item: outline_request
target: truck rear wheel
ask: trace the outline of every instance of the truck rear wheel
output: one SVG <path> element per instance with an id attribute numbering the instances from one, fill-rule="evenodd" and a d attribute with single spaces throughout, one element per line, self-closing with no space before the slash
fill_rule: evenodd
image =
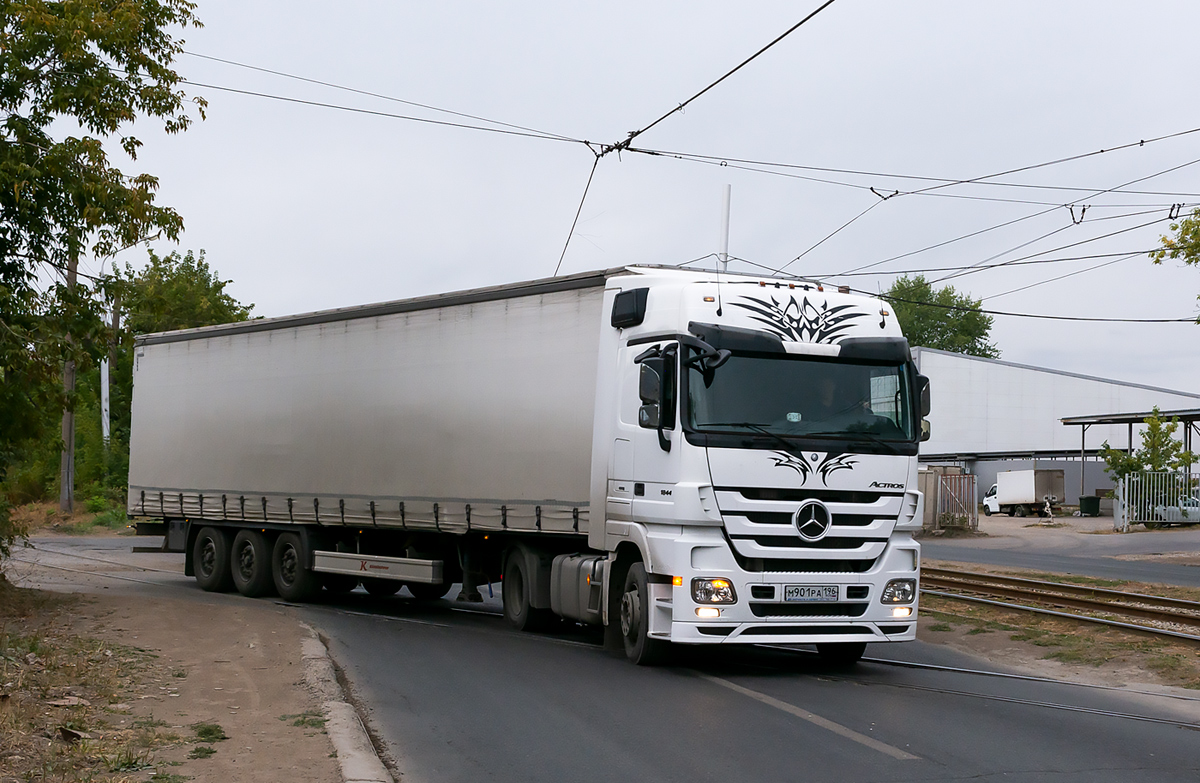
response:
<path id="1" fill-rule="evenodd" d="M 193 563 L 195 578 L 198 584 L 203 590 L 213 592 L 229 592 L 233 587 L 230 565 L 230 542 L 228 532 L 220 528 L 206 527 L 201 529 L 193 545 Z"/>
<path id="2" fill-rule="evenodd" d="M 630 661 L 638 665 L 654 665 L 664 662 L 668 656 L 669 642 L 650 638 L 648 632 L 650 609 L 650 598 L 647 578 L 644 563 L 638 562 L 631 565 L 626 577 L 620 605 L 620 626 L 625 652 Z"/>
<path id="3" fill-rule="evenodd" d="M 825 643 L 816 645 L 819 656 L 822 662 L 834 666 L 850 666 L 858 662 L 864 654 L 866 646 L 866 642 L 856 642 L 854 643 Z"/>
<path id="4" fill-rule="evenodd" d="M 1025 505 L 1018 505 L 1015 509 L 1015 513 L 1017 517 L 1023 518 L 1027 516 L 1028 510 Z"/>
<path id="5" fill-rule="evenodd" d="M 511 626 L 520 631 L 536 631 L 546 626 L 551 616 L 548 610 L 532 607 L 530 600 L 531 585 L 530 579 L 522 552 L 518 550 L 509 556 L 505 565 L 502 589 L 503 609 L 505 618 Z"/>
<path id="6" fill-rule="evenodd" d="M 287 601 L 304 602 L 311 600 L 320 589 L 321 585 L 318 575 L 307 567 L 302 543 L 298 534 L 286 531 L 278 537 L 272 551 L 272 573 L 275 587 L 280 597 Z"/>
<path id="7" fill-rule="evenodd" d="M 239 593 L 252 598 L 266 595 L 273 587 L 271 560 L 272 550 L 264 533 L 253 530 L 240 530 L 235 537 L 232 548 L 231 569 L 233 582 Z"/>

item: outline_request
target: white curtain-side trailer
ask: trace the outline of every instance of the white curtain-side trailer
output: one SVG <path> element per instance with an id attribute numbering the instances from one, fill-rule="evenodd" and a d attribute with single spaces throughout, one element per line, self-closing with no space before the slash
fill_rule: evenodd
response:
<path id="1" fill-rule="evenodd" d="M 165 534 L 164 547 L 186 553 L 186 570 L 205 590 L 237 590 L 250 597 L 276 593 L 293 602 L 361 586 L 379 596 L 407 588 L 418 601 L 442 598 L 458 582 L 464 599 L 475 598 L 480 585 L 501 583 L 505 617 L 519 629 L 537 628 L 553 616 L 606 626 L 609 640 L 639 664 L 661 660 L 672 643 L 813 643 L 831 661 L 856 661 L 868 643 L 915 639 L 922 497 L 916 487 L 918 443 L 927 436 L 928 382 L 918 374 L 894 316 L 883 302 L 801 280 L 650 267 L 624 268 L 338 310 L 141 336 L 136 340 L 128 508 L 143 533 Z"/>

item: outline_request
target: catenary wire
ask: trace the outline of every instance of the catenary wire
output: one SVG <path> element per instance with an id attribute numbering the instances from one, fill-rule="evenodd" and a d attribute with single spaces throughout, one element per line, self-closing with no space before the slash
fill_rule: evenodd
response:
<path id="1" fill-rule="evenodd" d="M 1111 190 L 1070 186 L 1043 185 L 1028 183 L 994 182 L 983 180 L 966 180 L 918 175 L 901 174 L 829 167 L 825 167 L 722 156 L 634 147 L 629 147 L 629 152 L 710 163 L 714 165 L 733 167 L 729 164 L 742 164 L 748 166 L 760 166 L 889 179 L 906 179 L 951 184 L 967 183 L 991 187 L 1000 187 L 1093 193 L 1117 192 L 1130 195 L 1144 195 L 1191 198 L 1200 197 L 1200 193 L 1186 193 L 1166 191 L 1151 191 Z M 810 178 L 815 181 L 861 188 L 868 187 L 861 184 L 815 178 Z M 754 172 L 761 169 L 746 169 Z"/>
<path id="2" fill-rule="evenodd" d="M 225 64 L 343 91 L 389 101 L 504 127 L 559 139 L 565 141 L 578 141 L 566 136 L 530 127 L 500 121 L 477 115 L 461 112 L 365 90 L 350 87 L 307 77 L 218 57 L 185 50 L 182 54 Z"/>
<path id="3" fill-rule="evenodd" d="M 1086 268 L 1078 270 L 1002 292 L 981 297 L 979 301 L 986 301 L 1033 288 L 1112 265 L 1143 254 L 1144 253 L 1130 253 Z"/>
<path id="4" fill-rule="evenodd" d="M 637 137 L 653 128 L 677 112 L 681 112 L 690 104 L 727 79 L 787 37 L 832 4 L 836 0 L 827 0 L 823 4 L 736 66 L 689 98 L 668 111 L 652 122 L 639 130 L 629 132 L 628 137 L 623 141 L 605 148 L 601 154 L 628 148 L 631 142 Z"/>
<path id="5" fill-rule="evenodd" d="M 1144 255 L 1154 252 L 1159 248 L 1152 248 L 1144 250 L 1117 252 L 1064 257 L 1060 258 L 1034 259 L 1001 263 L 979 268 L 984 269 L 996 268 L 1002 266 L 1021 266 L 1060 263 L 1124 256 Z M 853 272 L 837 274 L 833 273 L 811 275 L 813 279 L 822 280 L 838 277 L 860 277 L 882 275 L 908 275 L 958 271 L 974 267 L 963 265 L 951 266 L 915 268 L 899 270 L 889 270 L 881 272 Z"/>
<path id="6" fill-rule="evenodd" d="M 561 254 L 552 276 L 557 276 L 577 224 L 593 180 L 595 172 L 600 160 L 601 156 L 597 154 L 594 158 L 592 166 L 581 198 Z"/>
<path id="7" fill-rule="evenodd" d="M 476 125 L 399 114 L 310 100 L 234 88 L 187 80 L 183 80 L 192 86 L 261 98 L 322 108 L 326 108 L 353 113 L 396 119 L 432 125 L 479 131 L 512 136 L 560 142 L 588 144 L 586 140 L 569 138 L 555 135 Z"/>

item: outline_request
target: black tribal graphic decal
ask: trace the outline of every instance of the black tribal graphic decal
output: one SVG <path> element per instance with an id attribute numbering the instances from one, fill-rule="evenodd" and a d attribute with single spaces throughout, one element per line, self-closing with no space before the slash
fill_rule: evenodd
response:
<path id="1" fill-rule="evenodd" d="M 852 470 L 856 462 L 849 454 L 828 454 L 817 463 L 817 455 L 813 454 L 813 460 L 816 464 L 811 466 L 806 459 L 789 453 L 776 451 L 775 466 L 788 468 L 796 471 L 801 478 L 803 483 L 807 483 L 808 478 L 815 472 L 826 486 L 829 475 L 839 470 Z"/>
<path id="2" fill-rule="evenodd" d="M 772 297 L 770 303 L 749 297 L 742 297 L 745 302 L 732 302 L 734 306 L 753 312 L 752 320 L 764 325 L 772 333 L 787 341 L 817 343 L 832 343 L 847 330 L 852 328 L 854 320 L 869 315 L 851 305 L 839 305 L 830 307 L 827 301 L 818 303 L 810 302 L 807 297 L 798 302 L 790 297 L 781 302 Z"/>

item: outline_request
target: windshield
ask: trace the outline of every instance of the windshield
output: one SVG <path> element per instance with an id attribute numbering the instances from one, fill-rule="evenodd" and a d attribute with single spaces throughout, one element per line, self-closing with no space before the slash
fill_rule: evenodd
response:
<path id="1" fill-rule="evenodd" d="M 909 441 L 914 439 L 908 375 L 905 366 L 856 363 L 810 357 L 734 354 L 719 369 L 704 371 L 692 364 L 687 377 L 687 422 L 692 430 L 708 433 L 756 431 L 784 436 L 827 437 L 866 435 L 878 440 Z"/>

